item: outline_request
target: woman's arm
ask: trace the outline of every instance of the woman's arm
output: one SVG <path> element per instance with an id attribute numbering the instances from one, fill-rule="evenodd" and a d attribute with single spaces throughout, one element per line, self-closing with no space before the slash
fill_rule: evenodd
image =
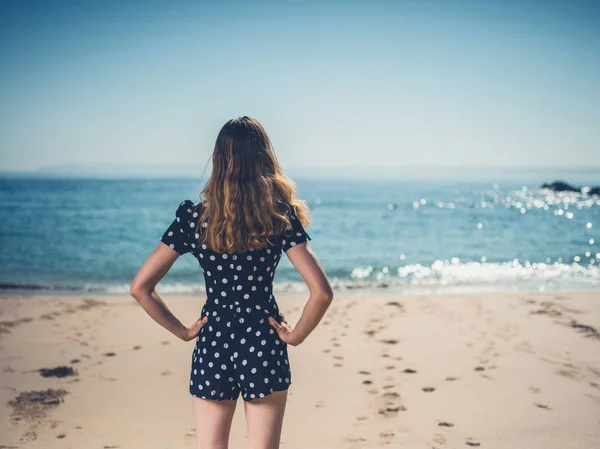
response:
<path id="1" fill-rule="evenodd" d="M 179 338 L 185 341 L 189 341 L 195 338 L 203 325 L 208 319 L 206 316 L 193 324 L 189 328 L 185 326 L 174 316 L 158 293 L 155 288 L 159 281 L 163 278 L 180 255 L 179 253 L 162 242 L 161 241 L 144 263 L 133 280 L 130 289 L 130 295 L 135 298 L 145 311 L 159 324 Z"/>
<path id="2" fill-rule="evenodd" d="M 300 273 L 309 288 L 309 298 L 304 308 L 301 317 L 294 328 L 284 320 L 280 325 L 273 317 L 269 317 L 269 322 L 277 331 L 283 342 L 296 346 L 304 341 L 320 322 L 333 299 L 333 290 L 322 266 L 311 248 L 310 243 L 306 241 L 289 248 L 286 253 L 290 261 Z"/>

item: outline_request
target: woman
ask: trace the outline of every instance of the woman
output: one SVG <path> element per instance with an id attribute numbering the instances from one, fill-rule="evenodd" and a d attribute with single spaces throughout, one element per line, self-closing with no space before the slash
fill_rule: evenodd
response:
<path id="1" fill-rule="evenodd" d="M 321 265 L 309 245 L 311 239 L 304 228 L 309 222 L 308 212 L 303 202 L 296 198 L 294 182 L 287 178 L 279 165 L 266 132 L 257 120 L 247 117 L 228 120 L 218 135 L 212 157 L 212 173 L 201 194 L 205 199 L 196 204 L 186 199 L 177 208 L 173 222 L 164 233 L 159 244 L 142 266 L 132 282 L 130 293 L 154 320 L 184 341 L 197 340 L 192 355 L 189 391 L 192 397 L 198 449 L 227 449 L 231 424 L 238 396 L 244 400 L 249 446 L 254 449 L 274 449 L 279 447 L 282 424 L 291 377 L 287 346 L 301 344 L 320 322 L 333 298 L 332 288 Z M 179 256 L 189 252 L 198 259 L 204 276 L 207 297 L 199 319 L 190 327 L 184 326 L 169 310 L 155 288 Z M 283 251 L 305 281 L 309 290 L 309 298 L 295 328 L 288 323 L 280 312 L 273 293 L 273 279 Z"/>

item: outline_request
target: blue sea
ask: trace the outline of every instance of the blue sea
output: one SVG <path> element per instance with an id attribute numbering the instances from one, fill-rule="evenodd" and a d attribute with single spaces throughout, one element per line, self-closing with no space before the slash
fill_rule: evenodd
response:
<path id="1" fill-rule="evenodd" d="M 539 188 L 541 182 L 549 179 L 450 181 L 324 179 L 296 179 L 300 196 L 311 209 L 312 224 L 307 230 L 312 239 L 311 244 L 333 284 L 337 289 L 370 290 L 391 289 L 405 292 L 590 289 L 600 289 L 600 197 L 571 193 L 557 193 Z M 2 290 L 124 293 L 138 270 L 174 217 L 175 210 L 183 199 L 197 200 L 203 183 L 198 180 L 136 179 L 131 180 L 11 178 L 0 179 L 0 285 Z M 203 277 L 197 261 L 188 253 L 179 259 L 158 286 L 165 293 L 203 293 Z M 305 289 L 301 278 L 285 256 L 275 273 L 276 291 Z"/>

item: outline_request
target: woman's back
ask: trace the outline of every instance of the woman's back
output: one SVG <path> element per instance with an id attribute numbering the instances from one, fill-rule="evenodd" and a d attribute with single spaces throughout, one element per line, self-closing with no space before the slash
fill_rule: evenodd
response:
<path id="1" fill-rule="evenodd" d="M 291 224 L 284 233 L 271 239 L 273 244 L 239 253 L 220 253 L 214 251 L 201 241 L 201 232 L 208 226 L 207 222 L 198 223 L 202 216 L 202 203 L 195 204 L 190 200 L 184 200 L 176 210 L 175 218 L 163 235 L 161 241 L 182 255 L 189 252 L 198 260 L 204 276 L 206 300 L 200 315 L 209 317 L 209 325 L 203 327 L 196 339 L 190 383 L 190 394 L 204 398 L 229 398 L 239 390 L 245 399 L 260 397 L 286 387 L 291 383 L 286 344 L 279 337 L 267 320 L 270 315 L 280 322 L 279 308 L 273 293 L 273 281 L 282 253 L 310 238 L 295 214 L 295 209 L 291 205 L 288 217 Z M 206 364 L 205 357 L 211 361 Z"/>
<path id="2" fill-rule="evenodd" d="M 250 249 L 244 252 L 231 254 L 215 252 L 204 243 L 199 242 L 201 232 L 209 223 L 200 223 L 202 203 L 195 204 L 190 200 L 184 200 L 176 210 L 174 219 L 160 240 L 182 255 L 189 252 L 197 259 L 204 275 L 207 298 L 217 304 L 225 305 L 237 300 L 260 302 L 266 297 L 272 297 L 272 288 L 275 272 L 282 254 L 294 246 L 311 239 L 294 212 L 294 207 L 290 206 L 292 212 L 287 214 L 291 224 L 284 233 L 272 239 L 274 243 L 262 249 Z"/>

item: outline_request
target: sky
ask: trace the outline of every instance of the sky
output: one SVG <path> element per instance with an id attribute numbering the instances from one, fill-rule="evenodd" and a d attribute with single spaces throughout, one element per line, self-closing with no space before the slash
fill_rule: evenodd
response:
<path id="1" fill-rule="evenodd" d="M 122 173 L 151 170 L 168 173 L 205 171 L 220 127 L 233 116 L 249 115 L 258 119 L 268 131 L 284 171 L 352 171 L 424 167 L 474 168 L 479 167 L 600 167 L 600 1 L 311 1 L 289 0 L 256 2 L 218 1 L 0 1 L 0 172 L 99 169 Z"/>

